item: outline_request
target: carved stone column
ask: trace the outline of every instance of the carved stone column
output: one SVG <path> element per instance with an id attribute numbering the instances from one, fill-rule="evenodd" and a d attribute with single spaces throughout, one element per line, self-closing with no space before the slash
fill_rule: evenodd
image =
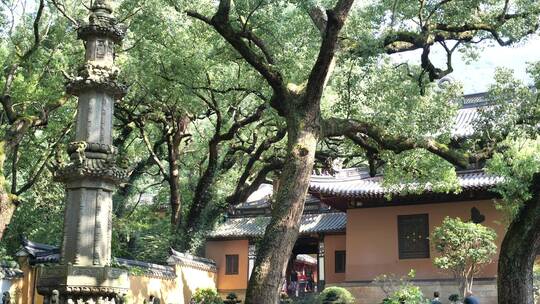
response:
<path id="1" fill-rule="evenodd" d="M 325 252 L 324 235 L 320 235 L 319 237 L 318 252 L 317 257 L 318 255 L 318 264 L 317 262 L 318 270 L 318 280 L 317 289 L 320 293 L 325 287 Z"/>
<path id="2" fill-rule="evenodd" d="M 103 0 L 94 0 L 88 22 L 82 25 L 78 31 L 78 38 L 84 41 L 86 51 L 84 64 L 79 68 L 78 73 L 66 86 L 67 93 L 78 96 L 78 109 L 75 140 L 67 149 L 71 161 L 64 165 L 60 165 L 55 173 L 55 179 L 66 184 L 66 197 L 64 231 L 60 264 L 42 268 L 39 273 L 38 292 L 44 295 L 47 303 L 118 303 L 129 288 L 127 271 L 111 267 L 112 207 L 112 195 L 116 185 L 126 179 L 126 171 L 117 165 L 117 151 L 112 145 L 112 133 L 114 101 L 125 96 L 125 87 L 117 82 L 118 68 L 114 66 L 115 46 L 120 44 L 125 34 L 125 27 L 118 24 L 112 13 L 111 1 Z"/>
<path id="3" fill-rule="evenodd" d="M 250 278 L 253 270 L 254 268 L 256 257 L 256 253 L 257 247 L 256 249 L 256 244 L 250 242 L 248 246 L 248 282 Z"/>

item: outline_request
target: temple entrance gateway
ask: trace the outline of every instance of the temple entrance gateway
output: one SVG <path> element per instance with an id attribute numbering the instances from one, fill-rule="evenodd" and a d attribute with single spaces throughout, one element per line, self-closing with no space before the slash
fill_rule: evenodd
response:
<path id="1" fill-rule="evenodd" d="M 296 243 L 287 268 L 285 282 L 286 282 L 283 287 L 283 292 L 285 292 L 292 297 L 302 297 L 307 295 L 316 293 L 324 288 L 324 262 L 321 266 L 319 263 L 321 261 L 318 259 L 319 253 L 319 246 L 320 240 L 318 236 L 311 237 L 307 236 L 305 237 L 300 237 Z"/>
<path id="2" fill-rule="evenodd" d="M 300 275 L 297 282 L 300 288 L 298 294 L 308 291 L 308 295 L 316 291 L 322 291 L 327 282 L 331 284 L 335 283 L 345 275 L 345 231 L 347 223 L 347 214 L 331 208 L 313 196 L 309 196 L 306 201 L 299 229 L 299 234 L 291 255 L 285 275 L 279 289 L 289 294 L 296 295 L 296 291 L 290 293 L 289 288 L 291 284 L 291 273 L 294 268 Z M 257 252 L 256 244 L 263 235 L 266 227 L 270 221 L 271 205 L 269 198 L 272 192 L 272 185 L 263 185 L 244 203 L 237 206 L 229 212 L 227 219 L 211 232 L 207 239 L 205 257 L 215 261 L 218 271 L 217 288 L 219 293 L 224 296 L 233 292 L 243 299 L 254 266 Z M 336 276 L 334 265 L 336 260 L 340 261 L 339 272 Z M 308 289 L 309 277 L 312 276 L 312 281 Z"/>

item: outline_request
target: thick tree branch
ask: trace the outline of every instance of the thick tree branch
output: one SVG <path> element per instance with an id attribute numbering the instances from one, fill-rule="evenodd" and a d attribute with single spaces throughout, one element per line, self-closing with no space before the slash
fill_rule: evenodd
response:
<path id="1" fill-rule="evenodd" d="M 308 12 L 311 19 L 321 34 L 322 37 L 324 37 L 325 32 L 328 20 L 328 17 L 324 8 L 318 5 L 314 5 Z"/>
<path id="2" fill-rule="evenodd" d="M 234 49 L 238 51 L 243 58 L 265 79 L 272 88 L 276 97 L 273 101 L 282 102 L 287 90 L 281 73 L 271 64 L 266 62 L 266 59 L 260 56 L 249 47 L 243 39 L 242 35 L 239 31 L 235 30 L 229 22 L 230 4 L 230 0 L 220 0 L 218 11 L 211 19 L 198 13 L 193 11 L 186 12 L 188 16 L 198 19 L 208 24 L 214 28 Z M 278 111 L 282 111 L 282 105 L 276 104 L 272 106 L 278 107 Z"/>
<path id="3" fill-rule="evenodd" d="M 17 118 L 17 114 L 15 112 L 13 108 L 13 104 L 11 100 L 11 96 L 4 94 L 6 95 L 2 96 L 0 100 L 8 121 L 10 124 L 15 122 Z M 3 90 L 7 92 L 7 88 Z"/>
<path id="4" fill-rule="evenodd" d="M 245 29 L 241 32 L 239 32 L 239 35 L 251 41 L 260 49 L 263 54 L 265 58 L 267 63 L 271 65 L 275 64 L 275 62 L 271 53 L 262 39 L 255 34 L 254 34 L 252 30 L 246 29 Z"/>
<path id="5" fill-rule="evenodd" d="M 141 122 L 136 122 L 136 126 L 137 126 L 140 132 L 141 137 L 147 149 L 147 150 L 154 160 L 154 161 L 158 167 L 161 174 L 162 174 L 164 178 L 168 179 L 170 177 L 169 176 L 165 168 L 165 167 L 156 153 L 152 147 L 152 145 L 145 131 L 144 130 L 144 126 Z"/>
<path id="6" fill-rule="evenodd" d="M 24 62 L 29 59 L 30 56 L 37 51 L 38 47 L 41 42 L 40 31 L 40 22 L 43 15 L 43 13 L 45 6 L 45 0 L 40 0 L 40 1 L 36 15 L 35 19 L 34 20 L 33 27 L 34 39 L 33 44 L 21 57 L 21 62 Z"/>
<path id="7" fill-rule="evenodd" d="M 487 21 L 472 23 L 465 23 L 458 25 L 442 23 L 430 23 L 433 16 L 445 5 L 453 1 L 451 0 L 442 0 L 435 5 L 424 21 L 419 32 L 409 31 L 405 31 L 391 32 L 382 39 L 382 43 L 385 53 L 390 54 L 420 49 L 423 51 L 421 56 L 422 66 L 429 76 L 430 80 L 440 79 L 453 71 L 451 63 L 451 56 L 455 48 L 450 50 L 444 45 L 445 41 L 453 40 L 457 41 L 458 45 L 465 42 L 470 42 L 481 32 L 488 33 L 500 46 L 507 46 L 515 43 L 516 39 L 512 37 L 504 38 L 501 30 L 504 25 L 510 20 L 518 18 L 529 18 L 540 13 L 538 10 L 530 10 L 525 12 L 510 14 L 507 13 L 509 6 L 509 0 L 505 1 L 505 5 L 502 13 L 491 20 Z M 430 60 L 429 55 L 431 46 L 437 42 L 442 43 L 447 52 L 447 66 L 445 70 L 435 67 Z M 525 33 L 525 35 L 532 34 L 540 28 L 540 19 L 535 22 L 531 23 Z"/>
<path id="8" fill-rule="evenodd" d="M 56 9 L 68 20 L 77 28 L 79 27 L 79 22 L 72 17 L 67 14 L 65 7 L 65 5 L 57 0 L 52 0 L 52 2 Z"/>
<path id="9" fill-rule="evenodd" d="M 322 137 L 341 136 L 351 137 L 355 140 L 359 132 L 377 143 L 379 150 L 388 150 L 400 153 L 409 150 L 421 148 L 426 150 L 438 156 L 459 167 L 464 168 L 468 167 L 472 158 L 470 154 L 451 148 L 444 144 L 438 142 L 432 138 L 428 138 L 421 140 L 392 136 L 388 134 L 381 129 L 373 125 L 352 120 L 338 119 L 327 119 L 322 122 Z"/>
<path id="10" fill-rule="evenodd" d="M 19 151 L 20 145 L 16 144 L 11 154 L 12 154 L 11 178 L 11 193 L 16 193 L 18 184 L 18 162 L 20 158 L 19 155 Z"/>
<path id="11" fill-rule="evenodd" d="M 246 182 L 252 174 L 252 170 L 255 165 L 261 158 L 262 154 L 270 148 L 274 144 L 280 141 L 285 137 L 286 133 L 285 128 L 277 132 L 275 136 L 269 138 L 264 141 L 259 146 L 255 151 L 250 157 L 237 183 L 234 193 L 227 199 L 230 204 L 237 204 L 243 201 L 235 201 L 242 197 L 242 193 L 246 192 L 245 188 L 248 187 L 251 189 L 250 184 Z M 266 170 L 275 169 L 277 168 L 276 164 L 268 164 L 265 166 Z"/>
<path id="12" fill-rule="evenodd" d="M 338 42 L 338 36 L 343 26 L 354 1 L 355 0 L 340 0 L 332 10 L 327 11 L 327 20 L 325 32 L 317 60 L 311 71 L 307 84 L 305 100 L 309 102 L 315 100 L 320 100 L 327 80 L 336 51 Z"/>
<path id="13" fill-rule="evenodd" d="M 41 164 L 36 171 L 34 171 L 28 175 L 32 177 L 19 189 L 14 191 L 13 193 L 18 196 L 30 189 L 35 183 L 47 167 L 47 164 L 54 154 L 57 148 L 68 134 L 71 130 L 74 124 L 71 122 L 63 129 L 60 135 L 56 141 L 48 148 L 48 152 L 42 160 L 40 160 Z"/>
<path id="14" fill-rule="evenodd" d="M 237 132 L 240 129 L 250 124 L 259 120 L 262 116 L 262 115 L 267 108 L 267 104 L 262 104 L 258 106 L 253 114 L 241 120 L 235 122 L 229 129 L 226 133 L 219 135 L 219 141 L 231 140 Z"/>
<path id="15" fill-rule="evenodd" d="M 250 195 L 260 187 L 260 185 L 266 182 L 268 174 L 283 169 L 283 161 L 276 158 L 266 164 L 259 170 L 251 183 L 242 184 L 238 183 L 234 193 L 228 197 L 227 197 L 226 201 L 229 206 L 233 206 L 241 203 L 246 201 Z"/>

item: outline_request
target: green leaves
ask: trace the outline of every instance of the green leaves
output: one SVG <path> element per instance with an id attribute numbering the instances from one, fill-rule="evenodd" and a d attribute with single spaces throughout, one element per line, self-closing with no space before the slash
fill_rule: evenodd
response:
<path id="1" fill-rule="evenodd" d="M 223 300 L 220 297 L 217 291 L 217 290 L 210 288 L 201 288 L 196 290 L 195 295 L 194 293 L 193 298 L 197 303 L 214 304 L 223 304 Z"/>
<path id="2" fill-rule="evenodd" d="M 323 290 L 320 294 L 317 299 L 317 304 L 352 304 L 355 300 L 353 296 L 347 289 L 339 287 L 328 287 Z"/>
<path id="3" fill-rule="evenodd" d="M 503 177 L 504 182 L 496 187 L 495 191 L 501 195 L 503 199 L 502 202 L 498 202 L 498 206 L 505 211 L 509 215 L 511 220 L 515 216 L 526 201 L 532 198 L 532 193 L 530 188 L 534 175 L 540 173 L 540 136 L 533 138 L 522 137 L 509 139 L 503 142 L 504 149 L 500 152 L 494 154 L 493 158 L 488 162 L 488 169 L 490 173 Z"/>
<path id="4" fill-rule="evenodd" d="M 384 172 L 383 187 L 390 189 L 394 193 L 398 193 L 402 195 L 409 194 L 419 194 L 423 193 L 427 190 L 435 192 L 450 193 L 458 193 L 460 190 L 456 173 L 453 166 L 439 157 L 429 152 L 422 149 L 416 149 L 407 151 L 397 154 L 390 152 L 385 153 L 381 158 L 385 161 Z"/>
<path id="5" fill-rule="evenodd" d="M 433 260 L 434 265 L 441 269 L 448 270 L 458 277 L 466 275 L 468 277 L 470 271 L 473 274 L 477 273 L 484 264 L 491 262 L 493 256 L 496 252 L 497 247 L 494 242 L 497 236 L 493 229 L 477 224 L 470 222 L 464 222 L 459 218 L 454 218 L 446 217 L 440 227 L 435 227 L 430 238 L 433 245 L 438 254 Z"/>
<path id="6" fill-rule="evenodd" d="M 429 136 L 441 136 L 449 133 L 449 122 L 456 113 L 461 89 L 458 84 L 451 84 L 441 89 L 434 84 L 430 84 L 425 94 L 421 94 L 416 76 L 418 71 L 414 66 L 400 65 L 393 64 L 388 58 L 382 61 L 374 61 L 350 60 L 344 63 L 343 69 L 334 78 L 334 85 L 331 89 L 337 96 L 330 93 L 325 101 L 328 105 L 329 110 L 325 114 L 350 118 L 373 123 L 382 128 L 391 135 L 398 136 L 414 137 L 419 139 Z"/>

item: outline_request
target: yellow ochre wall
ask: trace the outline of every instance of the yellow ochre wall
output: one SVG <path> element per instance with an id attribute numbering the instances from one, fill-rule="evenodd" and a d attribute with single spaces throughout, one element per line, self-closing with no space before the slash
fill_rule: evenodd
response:
<path id="1" fill-rule="evenodd" d="M 137 304 L 142 303 L 152 295 L 159 298 L 162 303 L 177 303 L 188 304 L 195 291 L 199 288 L 216 288 L 217 280 L 217 274 L 214 272 L 187 266 L 174 265 L 177 276 L 175 279 L 169 279 L 139 275 L 130 275 L 130 290 L 128 294 L 128 304 Z M 16 304 L 43 304 L 43 297 L 36 292 L 35 287 L 35 267 L 28 267 L 28 264 L 23 260 L 21 269 L 24 273 L 24 277 L 14 281 L 10 290 L 12 297 Z M 34 302 L 30 301 L 34 296 Z M 184 302 L 179 302 L 181 298 Z"/>
<path id="2" fill-rule="evenodd" d="M 27 258 L 19 258 L 19 263 L 21 271 L 23 271 L 23 277 L 17 280 L 13 284 L 10 291 L 13 300 L 14 296 L 16 301 L 15 303 L 20 304 L 43 304 L 43 297 L 36 292 L 35 286 L 37 271 L 37 267 L 31 267 L 28 263 Z"/>
<path id="3" fill-rule="evenodd" d="M 217 277 L 215 273 L 204 270 L 176 265 L 175 267 L 177 276 L 177 279 L 167 279 L 144 276 L 130 276 L 130 290 L 128 294 L 128 303 L 142 303 L 152 295 L 160 299 L 161 303 L 178 303 L 178 299 L 183 299 L 185 304 L 188 304 L 196 289 L 201 288 L 216 288 L 216 281 Z"/>
<path id="4" fill-rule="evenodd" d="M 24 280 L 23 278 L 19 278 L 11 281 L 11 287 L 10 285 L 9 290 L 11 297 L 11 299 L 14 304 L 26 304 L 23 292 L 24 292 Z M 0 300 L 1 302 L 2 295 L 0 292 Z"/>
<path id="5" fill-rule="evenodd" d="M 229 241 L 208 241 L 206 245 L 206 258 L 214 260 L 216 263 L 218 271 L 217 288 L 220 291 L 229 291 L 233 292 L 247 289 L 248 273 L 248 254 L 249 240 L 231 240 Z M 238 275 L 225 275 L 226 267 L 226 255 L 235 255 L 239 255 L 239 268 Z"/>
<path id="6" fill-rule="evenodd" d="M 335 273 L 335 251 L 341 251 L 346 250 L 346 235 L 345 234 L 341 235 L 327 235 L 324 237 L 325 253 L 325 282 L 328 284 L 339 283 L 345 281 L 345 273 Z M 349 255 L 347 251 L 346 256 Z"/>
<path id="7" fill-rule="evenodd" d="M 381 274 L 393 273 L 399 275 L 405 275 L 412 269 L 416 269 L 416 279 L 432 279 L 449 278 L 449 274 L 440 270 L 433 266 L 432 259 L 435 253 L 432 247 L 430 254 L 431 258 L 421 259 L 399 259 L 398 244 L 398 234 L 397 219 L 398 215 L 429 214 L 430 234 L 434 227 L 440 225 L 446 216 L 459 217 L 464 221 L 470 219 L 470 211 L 472 207 L 478 208 L 485 217 L 484 225 L 495 229 L 497 236 L 496 243 L 499 248 L 505 233 L 502 213 L 496 210 L 491 199 L 482 201 L 441 203 L 405 206 L 356 209 L 347 210 L 346 259 L 346 281 L 350 282 L 359 281 L 369 281 Z M 497 254 L 491 264 L 486 267 L 478 277 L 494 278 L 497 272 Z"/>

